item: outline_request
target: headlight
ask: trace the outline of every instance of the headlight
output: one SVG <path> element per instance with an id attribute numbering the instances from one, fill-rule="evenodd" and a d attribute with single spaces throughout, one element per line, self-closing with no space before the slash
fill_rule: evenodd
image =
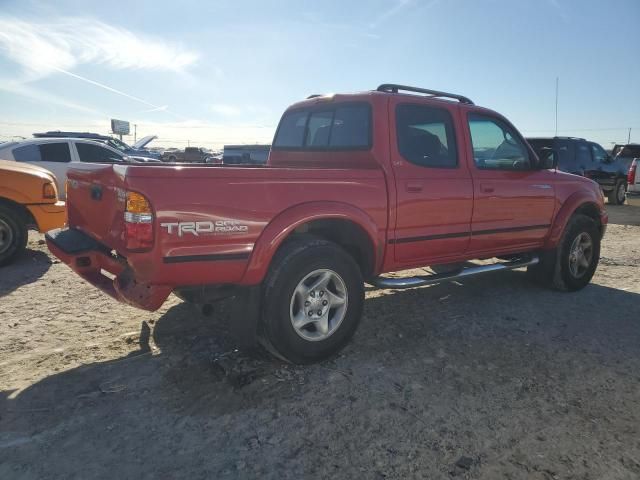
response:
<path id="1" fill-rule="evenodd" d="M 48 182 L 48 183 L 43 184 L 42 194 L 43 198 L 48 199 L 57 199 L 57 193 L 55 187 L 52 183 Z"/>

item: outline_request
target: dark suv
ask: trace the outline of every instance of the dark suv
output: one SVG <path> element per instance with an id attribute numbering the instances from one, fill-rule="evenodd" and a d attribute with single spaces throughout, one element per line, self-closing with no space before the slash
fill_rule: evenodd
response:
<path id="1" fill-rule="evenodd" d="M 618 205 L 624 203 L 626 198 L 627 178 L 630 162 L 623 162 L 610 155 L 598 144 L 581 138 L 567 137 L 549 137 L 545 138 L 527 138 L 528 142 L 539 157 L 543 155 L 543 149 L 548 148 L 553 150 L 557 156 L 559 170 L 589 178 L 597 182 L 607 196 L 610 204 Z"/>

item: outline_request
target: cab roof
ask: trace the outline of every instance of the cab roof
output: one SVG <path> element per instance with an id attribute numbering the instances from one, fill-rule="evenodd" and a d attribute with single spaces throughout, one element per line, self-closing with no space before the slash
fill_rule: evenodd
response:
<path id="1" fill-rule="evenodd" d="M 304 100 L 294 104 L 289 108 L 298 108 L 335 100 L 355 100 L 359 98 L 363 99 L 369 96 L 387 95 L 391 94 L 398 95 L 408 95 L 415 96 L 415 94 L 419 94 L 428 98 L 438 100 L 446 99 L 447 100 L 455 100 L 463 104 L 470 105 L 475 105 L 471 99 L 462 95 L 424 88 L 395 84 L 381 84 L 376 90 L 346 94 L 315 94 L 311 95 Z"/>

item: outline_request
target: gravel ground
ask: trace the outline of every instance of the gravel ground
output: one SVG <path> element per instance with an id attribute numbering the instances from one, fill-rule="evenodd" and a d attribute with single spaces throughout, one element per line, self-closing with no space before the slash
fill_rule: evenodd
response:
<path id="1" fill-rule="evenodd" d="M 31 235 L 28 254 L 12 266 L 0 269 L 0 479 L 116 478 L 320 478 L 629 479 L 640 479 L 640 200 L 631 205 L 609 208 L 611 218 L 599 268 L 590 286 L 575 294 L 564 294 L 531 286 L 522 270 L 406 291 L 368 291 L 363 322 L 353 342 L 335 359 L 320 365 L 297 367 L 234 350 L 225 329 L 229 316 L 229 305 L 219 304 L 212 317 L 205 317 L 174 297 L 158 312 L 148 313 L 111 301 L 50 256 L 39 235 Z"/>

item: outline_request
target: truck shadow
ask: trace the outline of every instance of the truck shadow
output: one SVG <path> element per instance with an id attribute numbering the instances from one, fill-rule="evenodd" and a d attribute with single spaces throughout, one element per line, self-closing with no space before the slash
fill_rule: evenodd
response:
<path id="1" fill-rule="evenodd" d="M 633 197 L 628 199 L 626 203 L 622 205 L 613 205 L 607 204 L 606 207 L 609 217 L 609 224 L 625 225 L 640 226 L 640 197 Z"/>
<path id="2" fill-rule="evenodd" d="M 12 263 L 0 268 L 0 297 L 7 295 L 24 285 L 32 283 L 36 281 L 49 270 L 51 263 L 50 257 L 45 253 L 41 251 L 28 249 Z"/>
<path id="3" fill-rule="evenodd" d="M 500 360 L 516 378 L 528 378 L 532 364 L 543 370 L 552 370 L 559 358 L 593 355 L 600 368 L 615 364 L 618 371 L 640 352 L 640 332 L 632 318 L 614 312 L 634 312 L 640 304 L 640 295 L 593 284 L 573 295 L 553 292 L 530 286 L 521 272 L 509 272 L 490 279 L 469 279 L 463 284 L 448 283 L 407 291 L 382 291 L 367 299 L 363 321 L 354 340 L 339 357 L 318 365 L 304 367 L 287 365 L 259 351 L 249 353 L 236 350 L 225 325 L 229 320 L 229 305 L 222 303 L 215 308 L 215 322 L 197 313 L 189 304 L 178 304 L 167 311 L 152 328 L 145 322 L 141 324 L 140 349 L 120 359 L 86 365 L 48 377 L 21 391 L 0 392 L 0 423 L 2 430 L 15 433 L 0 442 L 0 447 L 17 446 L 70 418 L 92 418 L 91 422 L 112 422 L 125 417 L 135 426 L 136 420 L 131 412 L 144 411 L 157 417 L 217 416 L 267 405 L 272 407 L 312 391 L 321 398 L 333 387 L 326 380 L 337 372 L 351 382 L 362 376 L 372 375 L 380 365 L 409 375 L 425 368 L 423 361 L 444 362 L 452 371 L 468 369 L 469 354 L 483 362 L 500 351 Z M 139 425 L 129 438 L 132 442 L 144 442 L 144 427 Z M 446 389 L 452 377 L 438 378 L 439 388 Z M 468 388 L 488 388 L 468 377 Z M 86 424 L 82 435 L 93 436 L 92 426 Z M 385 388 L 391 396 L 395 388 L 390 381 Z M 528 357 L 527 363 L 522 362 L 523 351 Z"/>

